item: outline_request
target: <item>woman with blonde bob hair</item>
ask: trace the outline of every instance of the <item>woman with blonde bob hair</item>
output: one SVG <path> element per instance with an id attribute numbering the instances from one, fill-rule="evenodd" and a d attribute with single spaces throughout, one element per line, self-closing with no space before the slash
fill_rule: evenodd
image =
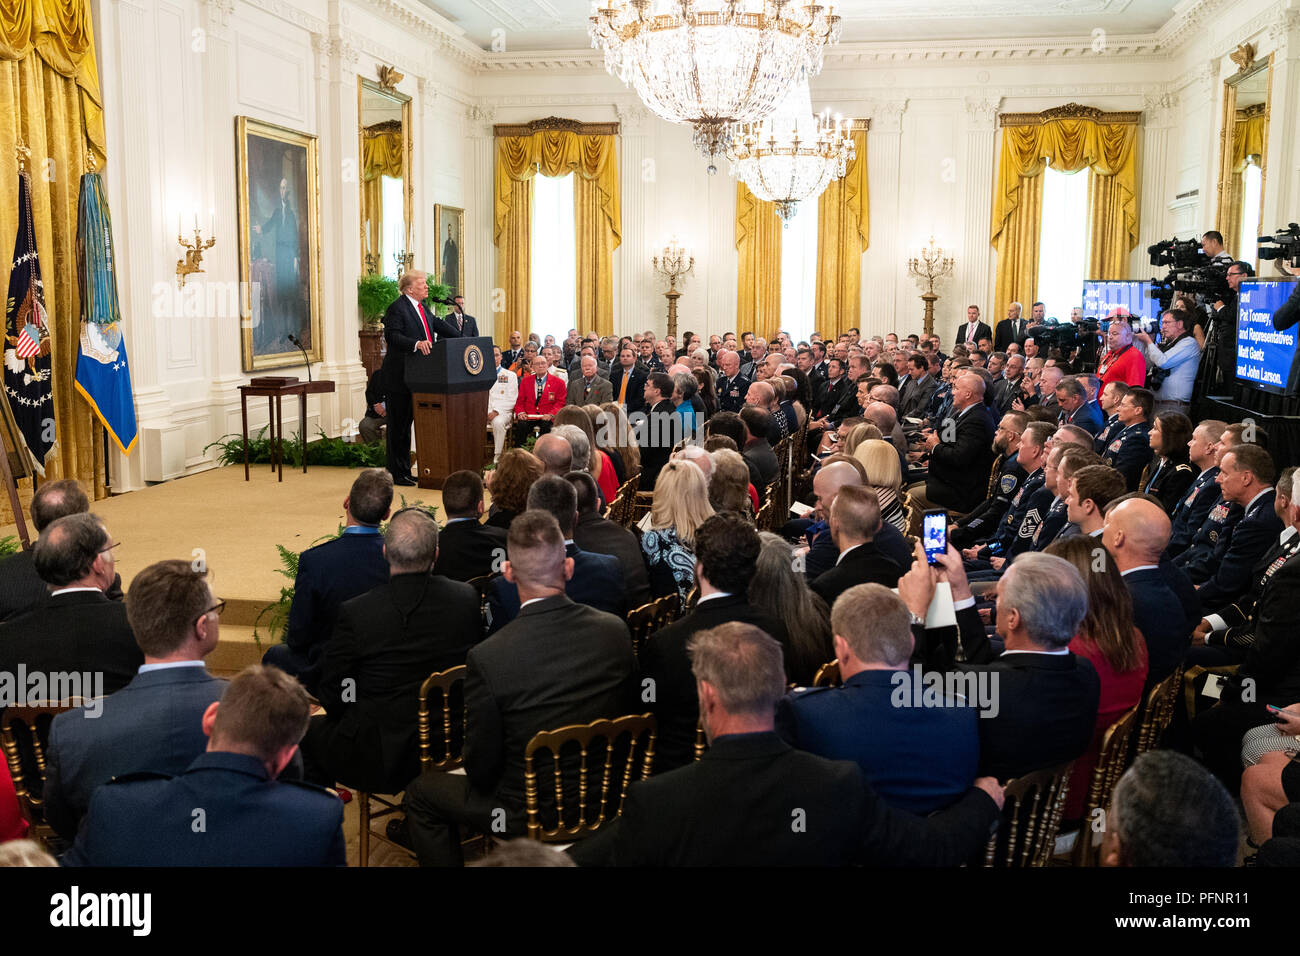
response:
<path id="1" fill-rule="evenodd" d="M 900 499 L 903 483 L 898 452 L 892 443 L 879 439 L 870 439 L 858 445 L 852 454 L 863 466 L 867 474 L 867 483 L 874 488 L 880 507 L 882 521 L 890 523 L 906 534 L 906 516 Z"/>
<path id="2" fill-rule="evenodd" d="M 688 460 L 670 460 L 661 471 L 655 485 L 649 530 L 642 535 L 641 542 L 648 569 L 652 593 L 658 598 L 676 592 L 684 603 L 695 582 L 694 574 L 695 556 L 693 551 L 695 531 L 715 512 L 709 501 L 707 485 L 702 470 Z"/>
<path id="3" fill-rule="evenodd" d="M 840 453 L 848 455 L 854 455 L 856 451 L 864 442 L 882 439 L 882 434 L 878 427 L 871 423 L 861 421 L 850 429 L 843 442 L 843 447 L 839 449 Z"/>

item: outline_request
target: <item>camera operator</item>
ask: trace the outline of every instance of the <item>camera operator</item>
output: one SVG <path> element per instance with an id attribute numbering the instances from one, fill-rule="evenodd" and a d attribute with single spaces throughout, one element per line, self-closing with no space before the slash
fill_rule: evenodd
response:
<path id="1" fill-rule="evenodd" d="M 1212 367 L 1205 372 L 1212 375 L 1216 368 L 1219 376 L 1218 383 L 1221 388 L 1230 388 L 1235 379 L 1236 363 L 1237 298 L 1242 279 L 1254 276 L 1254 269 L 1246 262 L 1234 261 L 1229 265 L 1226 275 L 1229 290 L 1213 302 L 1211 308 L 1207 350 L 1211 356 Z"/>
<path id="2" fill-rule="evenodd" d="M 1108 349 L 1099 361 L 1096 372 L 1104 385 L 1117 381 L 1136 388 L 1144 387 L 1146 379 L 1146 360 L 1143 352 L 1134 346 L 1134 332 L 1129 323 L 1131 317 L 1127 309 L 1121 307 L 1114 310 L 1108 318 L 1107 343 Z"/>
<path id="3" fill-rule="evenodd" d="M 1148 364 L 1148 387 L 1156 392 L 1155 414 L 1160 415 L 1175 412 L 1185 414 L 1189 412 L 1201 350 L 1188 328 L 1189 318 L 1180 308 L 1162 312 L 1160 324 L 1161 342 L 1157 345 L 1145 331 L 1134 333 L 1134 339 L 1144 351 Z"/>
<path id="4" fill-rule="evenodd" d="M 1229 266 L 1233 263 L 1233 259 L 1225 249 L 1222 233 L 1212 230 L 1207 232 L 1202 236 L 1201 247 L 1203 252 L 1211 264 L 1223 266 Z"/>

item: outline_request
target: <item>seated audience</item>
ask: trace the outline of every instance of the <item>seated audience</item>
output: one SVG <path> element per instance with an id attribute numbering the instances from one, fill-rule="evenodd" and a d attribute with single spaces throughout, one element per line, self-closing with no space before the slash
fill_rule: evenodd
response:
<path id="1" fill-rule="evenodd" d="M 499 572 L 505 553 L 506 533 L 504 529 L 479 523 L 484 511 L 484 488 L 482 480 L 476 472 L 462 470 L 453 473 L 445 479 L 442 489 L 442 503 L 446 521 L 438 536 L 438 556 L 432 572 L 459 582 Z"/>
<path id="2" fill-rule="evenodd" d="M 939 423 L 937 428 L 926 433 L 924 446 L 930 453 L 929 468 L 920 505 L 924 509 L 943 507 L 962 514 L 973 511 L 986 496 L 987 481 L 993 458 L 992 445 L 994 426 L 984 402 L 985 386 L 981 376 L 968 372 L 958 376 L 953 387 L 954 404 L 949 419 Z M 921 491 L 919 486 L 911 490 Z"/>
<path id="3" fill-rule="evenodd" d="M 300 554 L 292 601 L 282 643 L 269 648 L 263 656 L 263 663 L 276 667 L 296 677 L 313 693 L 319 676 L 319 657 L 331 634 L 342 603 L 382 584 L 389 575 L 378 525 L 388 517 L 393 496 L 392 475 L 381 469 L 366 469 L 357 477 L 343 503 L 345 527 L 339 536 L 307 550 Z"/>
<path id="4" fill-rule="evenodd" d="M 595 479 L 605 503 L 611 501 L 616 497 L 621 483 L 611 457 L 596 444 L 596 436 L 589 416 L 583 407 L 569 406 L 557 413 L 554 430 L 570 425 L 580 430 L 586 439 L 587 457 L 585 461 L 581 460 L 576 446 L 570 469 L 560 473 L 562 476 L 572 470 L 587 471 Z"/>
<path id="5" fill-rule="evenodd" d="M 49 589 L 34 567 L 34 550 L 19 550 L 0 560 L 0 622 L 7 621 L 37 606 L 48 598 Z M 71 478 L 39 484 L 33 495 L 29 511 L 35 533 L 38 537 L 51 522 L 67 515 L 90 512 L 90 502 L 79 483 Z M 110 600 L 122 601 L 120 576 L 115 573 L 113 583 L 104 593 Z"/>
<path id="6" fill-rule="evenodd" d="M 531 486 L 545 471 L 545 467 L 538 456 L 521 448 L 511 448 L 503 452 L 495 469 L 489 472 L 487 487 L 492 499 L 489 515 L 485 522 L 487 526 L 508 530 L 515 516 L 526 510 L 528 492 Z M 568 450 L 567 441 L 563 446 Z"/>
<path id="7" fill-rule="evenodd" d="M 1171 512 L 1172 528 L 1169 552 L 1175 557 L 1188 548 L 1205 522 L 1218 497 L 1217 475 L 1219 471 L 1217 453 L 1218 443 L 1226 428 L 1226 423 L 1216 420 L 1205 420 L 1195 427 L 1188 445 L 1189 463 L 1199 472 L 1192 482 L 1186 494 Z"/>
<path id="8" fill-rule="evenodd" d="M 1232 867 L 1236 863 L 1240 834 L 1240 819 L 1231 797 L 1214 777 L 1188 756 L 1169 750 L 1156 750 L 1140 755 L 1115 785 L 1100 858 L 1104 866 L 1191 868 Z"/>
<path id="9" fill-rule="evenodd" d="M 1087 752 L 1075 761 L 1063 816 L 1066 821 L 1078 820 L 1082 814 L 1105 734 L 1109 727 L 1129 710 L 1141 702 L 1148 669 L 1146 644 L 1133 619 L 1133 601 L 1117 563 L 1104 547 L 1087 538 L 1077 536 L 1051 544 L 1046 553 L 1068 560 L 1079 573 L 1088 589 L 1088 610 L 1077 634 L 1069 644 L 1069 651 L 1091 662 L 1099 677 L 1100 692 L 1097 716 L 1091 743 Z M 1084 821 L 1084 829 L 1088 833 L 1090 821 Z"/>
<path id="10" fill-rule="evenodd" d="M 622 617 L 628 612 L 627 597 L 623 582 L 623 571 L 617 556 L 583 551 L 574 541 L 574 531 L 577 520 L 577 492 L 572 484 L 559 476 L 546 475 L 537 480 L 529 490 L 528 509 L 545 511 L 555 518 L 563 534 L 566 556 L 572 563 L 572 572 L 565 586 L 566 596 L 574 602 Z M 495 633 L 517 617 L 520 611 L 520 593 L 514 583 L 504 577 L 496 577 L 488 585 L 489 634 Z"/>
<path id="11" fill-rule="evenodd" d="M 974 675 L 974 681 L 990 681 L 997 715 L 980 717 L 980 771 L 1004 780 L 1074 761 L 1086 753 L 1093 735 L 1100 693 L 1099 676 L 1089 661 L 1068 649 L 1086 615 L 1088 592 L 1077 570 L 1062 558 L 1042 553 L 1023 554 L 1008 567 L 997 586 L 996 629 L 1005 649 L 1000 655 L 993 650 L 976 610 L 959 554 L 951 547 L 938 557 L 940 568 L 930 567 L 918 543 L 915 564 L 899 581 L 899 594 L 917 620 L 926 616 L 941 568 L 950 586 L 959 624 L 955 635 L 952 628 L 922 630 L 922 658 L 930 668 Z M 956 664 L 958 641 L 966 660 Z"/>
<path id="12" fill-rule="evenodd" d="M 598 446 L 611 456 L 617 470 L 620 460 L 624 471 L 620 476 L 625 481 L 640 474 L 641 470 L 640 450 L 633 435 L 628 419 L 628 414 L 621 406 L 614 403 L 607 403 L 602 406 L 594 424 Z"/>
<path id="13" fill-rule="evenodd" d="M 213 596 L 205 571 L 195 571 L 190 561 L 172 560 L 152 564 L 135 576 L 125 603 L 126 615 L 145 662 L 135 677 L 124 688 L 93 704 L 58 714 L 51 724 L 46 751 L 44 810 L 45 820 L 65 839 L 72 840 L 97 788 L 116 776 L 144 770 L 180 775 L 208 746 L 201 724 L 204 711 L 223 694 L 227 682 L 210 676 L 203 663 L 218 642 L 220 602 Z"/>
<path id="14" fill-rule="evenodd" d="M 642 677 L 653 682 L 655 693 L 650 707 L 657 719 L 655 771 L 660 772 L 687 764 L 693 760 L 699 710 L 696 689 L 686 648 L 693 635 L 727 622 L 750 623 L 780 640 L 785 633 L 782 623 L 748 601 L 747 588 L 755 578 L 761 540 L 753 526 L 735 514 L 711 516 L 700 526 L 696 536 L 696 577 L 700 594 L 693 611 L 651 635 L 640 654 Z"/>
<path id="15" fill-rule="evenodd" d="M 786 691 L 779 644 L 752 624 L 730 623 L 696 634 L 689 646 L 704 731 L 711 745 L 699 761 L 631 785 L 618 820 L 573 854 L 583 863 L 610 863 L 621 866 L 792 866 L 865 864 L 910 865 L 953 865 L 970 856 L 985 840 L 997 817 L 1003 794 L 995 782 L 982 778 L 955 806 L 927 820 L 889 808 L 863 781 L 859 768 L 846 761 L 836 762 L 791 748 L 774 733 L 774 708 Z M 807 824 L 792 826 L 792 813 Z"/>
<path id="16" fill-rule="evenodd" d="M 576 547 L 585 553 L 612 556 L 618 560 L 623 576 L 623 589 L 627 596 L 627 606 L 630 611 L 652 600 L 647 569 L 640 544 L 635 534 L 618 524 L 601 516 L 598 507 L 598 496 L 595 482 L 588 473 L 574 471 L 564 477 L 575 487 L 578 518 L 573 530 L 573 540 Z"/>
<path id="17" fill-rule="evenodd" d="M 1189 459 L 1189 450 L 1193 432 L 1192 423 L 1185 415 L 1175 412 L 1156 415 L 1148 440 L 1155 456 L 1144 470 L 1138 484 L 1139 489 L 1160 499 L 1167 513 L 1171 514 L 1186 495 L 1197 475 L 1198 469 L 1194 468 Z"/>
<path id="18" fill-rule="evenodd" d="M 872 583 L 894 588 L 904 570 L 877 549 L 873 541 L 881 526 L 880 507 L 874 489 L 860 486 L 847 486 L 840 489 L 829 510 L 829 530 L 839 553 L 835 566 L 810 581 L 810 586 L 825 602 L 828 608 L 833 608 L 839 595 L 859 584 Z"/>
<path id="19" fill-rule="evenodd" d="M 574 468 L 574 443 L 566 432 L 553 430 L 539 437 L 534 444 L 533 454 L 536 455 L 543 468 L 543 474 L 561 476 Z M 557 426 L 558 429 L 566 426 Z"/>
<path id="20" fill-rule="evenodd" d="M 1143 388 L 1133 388 L 1120 401 L 1116 410 L 1120 426 L 1110 437 L 1100 453 L 1105 463 L 1113 467 L 1123 475 L 1129 491 L 1137 490 L 1142 472 L 1153 457 L 1153 453 L 1149 436 L 1154 404 L 1154 398 L 1151 392 Z"/>
<path id="21" fill-rule="evenodd" d="M 416 722 L 419 686 L 430 674 L 463 664 L 467 653 L 482 635 L 481 601 L 475 587 L 432 572 L 440 549 L 437 522 L 423 509 L 404 509 L 391 518 L 384 535 L 384 554 L 390 569 L 390 581 L 341 605 L 337 623 L 323 653 L 317 696 L 326 714 L 313 718 L 302 744 L 305 778 L 328 787 L 340 782 L 365 792 L 398 793 L 419 773 Z"/>
<path id="22" fill-rule="evenodd" d="M 640 454 L 642 465 L 640 491 L 653 491 L 659 474 L 668 460 L 670 453 L 681 433 L 682 418 L 673 414 L 675 406 L 672 401 L 674 386 L 673 380 L 664 372 L 660 371 L 649 374 L 643 389 L 647 419 L 641 429 L 643 436 L 640 442 Z"/>
<path id="23" fill-rule="evenodd" d="M 892 807 L 923 815 L 945 808 L 962 798 L 975 778 L 979 758 L 978 711 L 974 702 L 945 701 L 945 706 L 913 707 L 915 673 L 909 670 L 914 644 L 909 611 L 898 596 L 879 584 L 859 584 L 845 591 L 835 604 L 831 616 L 835 653 L 843 686 L 796 690 L 783 699 L 777 715 L 778 733 L 794 747 L 834 760 L 852 760 L 858 764 L 869 785 Z"/>
<path id="24" fill-rule="evenodd" d="M 780 467 L 769 438 L 772 416 L 764 410 L 753 405 L 746 405 L 739 415 L 745 429 L 744 441 L 741 447 L 742 453 L 749 465 L 752 482 L 761 494 L 770 482 L 776 477 Z"/>
<path id="25" fill-rule="evenodd" d="M 524 748 L 537 732 L 639 711 L 634 657 L 624 619 L 570 601 L 563 591 L 574 565 L 565 553 L 564 535 L 551 513 L 528 510 L 511 523 L 504 577 L 517 588 L 522 607 L 517 618 L 468 652 L 465 689 L 466 715 L 463 774 L 426 771 L 407 787 L 404 802 L 412 845 L 422 866 L 462 864 L 459 826 L 466 824 L 495 835 L 519 836 L 527 830 L 524 809 Z M 553 794 L 543 792 L 541 799 L 554 817 Z"/>
<path id="26" fill-rule="evenodd" d="M 697 530 L 713 512 L 708 496 L 707 483 L 700 468 L 684 460 L 669 461 L 660 474 L 661 486 L 657 487 L 650 514 L 649 529 L 642 534 L 641 545 L 649 572 L 651 591 L 655 598 L 676 593 L 684 603 L 694 583 L 695 556 L 693 549 Z"/>
<path id="27" fill-rule="evenodd" d="M 764 531 L 760 535 L 762 545 L 755 574 L 748 587 L 749 601 L 782 625 L 769 633 L 783 643 L 788 680 L 792 683 L 804 685 L 810 684 L 821 666 L 831 659 L 832 651 L 828 606 L 808 585 L 806 575 L 801 572 L 792 546 L 778 535 Z"/>
<path id="28" fill-rule="evenodd" d="M 752 520 L 758 510 L 758 498 L 756 490 L 750 481 L 750 475 L 748 466 L 729 438 L 720 435 L 709 439 L 704 447 L 709 450 L 713 465 L 712 474 L 709 480 L 709 501 L 715 513 L 732 512 Z M 715 443 L 729 442 L 731 447 L 710 447 Z"/>
<path id="29" fill-rule="evenodd" d="M 101 518 L 85 512 L 64 516 L 48 524 L 34 545 L 33 564 L 40 577 L 51 589 L 48 600 L 0 625 L 0 673 L 18 675 L 20 666 L 27 674 L 90 673 L 97 683 L 94 691 L 111 695 L 131 682 L 144 660 L 131 628 L 124 603 L 109 600 L 105 593 L 116 578 L 114 550 L 116 546 Z"/>
<path id="30" fill-rule="evenodd" d="M 115 778 L 96 790 L 74 846 L 61 860 L 67 866 L 344 866 L 343 805 L 336 795 L 308 783 L 276 778 L 293 757 L 309 722 L 309 697 L 299 682 L 277 668 L 253 665 L 239 674 L 201 717 L 202 730 L 209 738 L 207 748 L 178 776 L 143 771 Z"/>
<path id="31" fill-rule="evenodd" d="M 902 505 L 903 483 L 898 457 L 893 446 L 888 441 L 868 439 L 856 448 L 853 455 L 863 466 L 867 474 L 867 485 L 874 490 L 880 509 L 882 521 L 891 524 L 901 533 L 906 533 L 906 516 Z"/>

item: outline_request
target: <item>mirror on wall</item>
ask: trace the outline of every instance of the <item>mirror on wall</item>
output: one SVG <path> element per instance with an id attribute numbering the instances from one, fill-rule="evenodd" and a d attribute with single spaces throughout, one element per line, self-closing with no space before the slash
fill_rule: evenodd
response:
<path id="1" fill-rule="evenodd" d="M 1266 175 L 1266 165 L 1270 103 L 1272 57 L 1255 60 L 1253 48 L 1244 43 L 1231 57 L 1240 70 L 1225 82 L 1218 193 L 1217 228 L 1223 234 L 1227 251 L 1235 257 L 1258 267 L 1257 239 L 1260 233 Z"/>
<path id="2" fill-rule="evenodd" d="M 359 112 L 362 268 L 364 273 L 377 273 L 397 278 L 413 259 L 410 249 L 412 214 L 410 97 L 397 91 L 391 72 L 381 71 L 381 76 L 393 85 L 359 78 L 358 100 Z"/>

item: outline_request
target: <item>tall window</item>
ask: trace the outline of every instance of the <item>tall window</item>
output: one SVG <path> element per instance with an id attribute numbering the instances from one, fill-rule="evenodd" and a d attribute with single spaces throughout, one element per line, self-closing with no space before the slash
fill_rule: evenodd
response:
<path id="1" fill-rule="evenodd" d="M 576 235 L 573 173 L 560 177 L 536 175 L 533 179 L 530 257 L 530 328 L 544 341 L 547 334 L 554 335 L 557 342 L 563 342 L 569 328 L 578 327 L 576 301 Z"/>
<path id="2" fill-rule="evenodd" d="M 1246 167 L 1242 172 L 1242 203 L 1240 239 L 1236 250 L 1230 250 L 1236 252 L 1240 260 L 1248 262 L 1254 267 L 1258 268 L 1258 244 L 1262 182 L 1262 172 L 1257 162 L 1257 157 L 1250 156 Z"/>
<path id="3" fill-rule="evenodd" d="M 1055 170 L 1049 165 L 1044 172 L 1040 237 L 1037 300 L 1044 302 L 1047 316 L 1067 321 L 1072 308 L 1082 304 L 1082 285 L 1087 277 L 1089 222 L 1088 189 L 1089 172 L 1085 169 L 1073 174 L 1066 174 Z M 1023 303 L 1025 317 L 1030 318 L 1030 303 Z"/>
<path id="4" fill-rule="evenodd" d="M 814 199 L 798 203 L 796 216 L 786 224 L 781 237 L 781 325 L 794 342 L 805 341 L 814 332 L 817 267 L 818 202 Z"/>
<path id="5" fill-rule="evenodd" d="M 385 275 L 395 279 L 399 279 L 401 270 L 396 258 L 397 252 L 406 252 L 404 238 L 402 234 L 405 215 L 403 179 L 382 175 L 381 180 L 381 190 L 382 220 L 384 233 L 381 237 L 382 269 Z"/>

